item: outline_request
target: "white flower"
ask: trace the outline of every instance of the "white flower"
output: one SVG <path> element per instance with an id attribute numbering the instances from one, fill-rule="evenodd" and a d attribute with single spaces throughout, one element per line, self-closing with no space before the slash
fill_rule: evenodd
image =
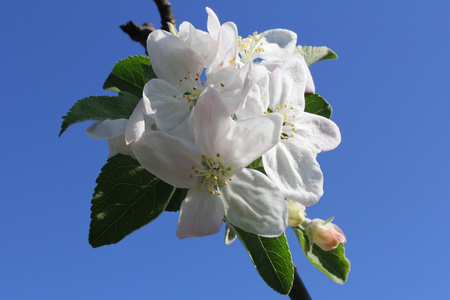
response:
<path id="1" fill-rule="evenodd" d="M 303 57 L 296 55 L 290 57 L 280 66 L 275 68 L 269 76 L 267 69 L 259 65 L 253 65 L 248 73 L 243 90 L 243 100 L 236 113 L 238 118 L 265 113 L 276 112 L 283 115 L 284 120 L 280 142 L 273 148 L 263 155 L 263 164 L 268 177 L 277 184 L 286 197 L 307 206 L 315 204 L 323 194 L 323 176 L 319 165 L 316 160 L 317 153 L 334 149 L 340 142 L 340 132 L 335 123 L 323 117 L 304 112 L 305 104 L 304 96 L 307 79 L 307 72 L 302 61 Z"/>
<path id="2" fill-rule="evenodd" d="M 287 225 L 287 208 L 283 196 L 276 186 L 262 173 L 245 167 L 275 145 L 278 141 L 281 128 L 282 118 L 279 114 L 260 116 L 233 121 L 230 117 L 230 113 L 215 86 L 208 86 L 200 96 L 193 112 L 192 121 L 196 143 L 169 134 L 163 131 L 146 131 L 130 144 L 137 159 L 147 170 L 166 182 L 177 187 L 190 189 L 181 206 L 177 234 L 179 238 L 202 236 L 218 233 L 225 218 L 232 224 L 246 231 L 264 236 L 277 236 L 283 233 Z"/>
<path id="3" fill-rule="evenodd" d="M 109 152 L 109 158 L 119 153 L 127 155 L 132 155 L 132 152 L 125 142 L 125 130 L 128 120 L 123 118 L 122 119 L 110 120 L 98 121 L 94 123 L 86 129 L 86 133 L 92 138 L 102 140 L 108 140 Z"/>
<path id="4" fill-rule="evenodd" d="M 206 63 L 203 58 L 185 42 L 174 35 L 161 30 L 156 30 L 150 34 L 147 44 L 148 51 L 153 69 L 158 78 L 150 80 L 145 86 L 143 97 L 149 100 L 151 109 L 155 114 L 157 128 L 168 132 L 186 121 L 201 94 L 208 85 L 213 84 L 220 93 L 230 112 L 234 112 L 239 104 L 241 90 L 245 73 L 245 70 L 241 71 L 234 67 L 222 65 L 212 68 L 207 68 L 205 72 L 207 78 L 204 82 L 202 73 Z M 224 57 L 215 55 L 218 60 L 223 62 Z M 221 53 L 226 57 L 226 53 Z"/>

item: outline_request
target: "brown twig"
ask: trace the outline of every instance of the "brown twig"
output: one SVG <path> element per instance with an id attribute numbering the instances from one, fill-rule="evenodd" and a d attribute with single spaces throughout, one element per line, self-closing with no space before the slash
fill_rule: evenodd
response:
<path id="1" fill-rule="evenodd" d="M 119 27 L 130 36 L 131 40 L 139 42 L 146 50 L 146 44 L 148 35 L 155 29 L 152 23 L 148 22 L 143 24 L 142 26 L 137 25 L 132 21 L 130 21 L 126 24 Z M 160 14 L 162 27 L 163 30 L 169 31 L 168 22 L 173 24 L 175 27 L 175 19 L 172 11 L 170 2 L 166 0 L 154 0 Z"/>

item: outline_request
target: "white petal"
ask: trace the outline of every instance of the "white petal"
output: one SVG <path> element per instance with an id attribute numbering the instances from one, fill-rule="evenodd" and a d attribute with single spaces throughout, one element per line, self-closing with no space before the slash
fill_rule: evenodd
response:
<path id="1" fill-rule="evenodd" d="M 243 67 L 249 69 L 248 73 L 246 74 L 245 81 L 243 85 L 242 96 L 242 101 L 238 110 L 236 114 L 238 118 L 242 118 L 261 115 L 265 113 L 269 105 L 269 97 L 268 93 L 269 81 L 269 72 L 265 67 L 253 64 L 254 63 L 248 63 Z"/>
<path id="2" fill-rule="evenodd" d="M 213 156 L 219 153 L 224 157 L 226 162 L 235 168 L 244 167 L 260 156 L 275 145 L 279 140 L 283 118 L 281 115 L 275 113 L 267 115 L 241 119 L 234 121 L 231 118 L 228 110 L 217 91 L 212 85 L 203 92 L 198 101 L 195 110 L 193 118 L 193 125 L 196 142 L 204 155 Z"/>
<path id="3" fill-rule="evenodd" d="M 200 163 L 201 155 L 197 146 L 183 139 L 171 136 L 162 131 L 147 131 L 140 139 L 131 144 L 132 149 L 137 159 L 144 168 L 162 180 L 176 187 L 183 188 L 190 188 L 196 185 L 199 181 L 199 177 L 189 177 L 193 172 L 192 167 L 203 168 Z"/>
<path id="4" fill-rule="evenodd" d="M 306 84 L 306 70 L 300 59 L 301 56 L 295 56 L 288 59 L 281 65 L 273 71 L 270 77 L 270 81 L 269 88 L 271 109 L 275 111 L 277 106 L 282 106 L 286 104 L 289 106 L 293 106 L 303 108 L 304 106 L 304 96 Z"/>
<path id="5" fill-rule="evenodd" d="M 323 176 L 319 165 L 316 160 L 313 152 L 306 148 L 302 147 L 301 143 L 293 139 L 286 140 L 288 141 L 283 141 L 263 155 L 263 163 L 267 175 L 280 189 L 283 194 L 288 198 L 296 201 L 305 206 L 309 206 L 315 204 L 323 194 Z"/>
<path id="6" fill-rule="evenodd" d="M 169 132 L 173 136 L 182 138 L 187 140 L 191 142 L 191 143 L 195 143 L 195 137 L 193 128 L 192 124 L 193 114 L 195 110 L 195 107 L 193 107 L 188 117 L 185 121 Z"/>
<path id="7" fill-rule="evenodd" d="M 293 31 L 282 29 L 276 29 L 263 32 L 264 36 L 261 40 L 263 42 L 264 52 L 260 52 L 258 56 L 266 60 L 275 60 L 291 54 L 294 52 L 296 46 L 297 38 L 297 34 Z"/>
<path id="8" fill-rule="evenodd" d="M 189 108 L 192 104 L 187 101 L 187 99 L 182 97 L 182 92 L 166 81 L 159 79 L 152 79 L 144 86 L 144 97 L 147 97 L 150 101 L 151 108 L 155 111 L 156 119 L 156 125 L 162 130 L 168 131 L 174 128 L 183 122 L 189 116 L 190 110 Z"/>
<path id="9" fill-rule="evenodd" d="M 208 13 L 207 27 L 208 31 L 215 40 L 217 40 L 220 28 L 220 22 L 217 16 L 214 12 L 213 10 L 208 7 L 206 7 L 207 15 Z"/>
<path id="10" fill-rule="evenodd" d="M 226 135 L 233 122 L 230 116 L 230 113 L 217 90 L 214 86 L 210 85 L 203 92 L 199 98 L 196 105 L 192 121 L 196 143 L 201 150 L 202 154 L 209 156 L 215 156 L 218 152 L 217 141 Z"/>
<path id="11" fill-rule="evenodd" d="M 127 145 L 140 138 L 146 130 L 149 130 L 154 123 L 155 125 L 154 117 L 154 113 L 151 109 L 148 99 L 144 96 L 137 105 L 134 110 L 130 117 L 125 129 L 125 140 Z"/>
<path id="12" fill-rule="evenodd" d="M 184 41 L 196 52 L 204 59 L 206 59 L 211 55 L 211 51 L 215 48 L 215 40 L 206 32 L 196 29 L 191 23 L 187 22 L 183 22 L 179 28 L 179 33 L 178 37 Z"/>
<path id="13" fill-rule="evenodd" d="M 154 30 L 149 36 L 147 42 L 147 48 L 153 69 L 158 78 L 165 80 L 175 86 L 179 86 L 179 81 L 185 77 L 188 77 L 188 70 L 192 74 L 201 73 L 204 67 L 204 60 L 186 43 L 171 33 L 161 30 Z"/>
<path id="14" fill-rule="evenodd" d="M 126 155 L 133 156 L 134 156 L 131 147 L 126 144 L 124 135 L 122 135 L 108 140 L 109 151 L 109 155 L 108 158 L 109 158 L 119 153 Z"/>
<path id="15" fill-rule="evenodd" d="M 298 54 L 292 56 L 300 56 L 301 58 L 301 62 L 304 67 L 306 71 L 306 82 L 305 93 L 315 93 L 315 85 L 309 67 L 306 62 L 303 56 L 299 55 Z"/>
<path id="16" fill-rule="evenodd" d="M 294 138 L 299 140 L 303 146 L 308 148 L 315 153 L 318 153 L 322 151 L 328 151 L 337 147 L 341 141 L 340 131 L 337 125 L 332 121 L 324 117 L 304 112 L 296 116 L 295 129 Z"/>
<path id="17" fill-rule="evenodd" d="M 185 200 L 183 201 L 181 206 L 177 231 L 177 237 L 181 239 L 191 237 L 200 237 L 214 234 L 219 232 L 223 223 L 224 211 L 224 207 L 221 199 L 216 195 L 211 195 L 202 189 L 193 188 L 189 191 Z"/>
<path id="18" fill-rule="evenodd" d="M 128 121 L 128 119 L 121 118 L 121 119 L 110 120 L 98 121 L 93 124 L 86 129 L 86 134 L 92 138 L 101 140 L 114 138 L 121 135 L 124 135 L 126 126 Z"/>
<path id="19" fill-rule="evenodd" d="M 226 135 L 219 139 L 217 143 L 219 151 L 226 159 L 229 164 L 235 167 L 245 167 L 273 147 L 280 141 L 281 129 L 283 118 L 280 114 L 272 113 L 271 114 L 240 119 L 233 123 Z"/>
<path id="20" fill-rule="evenodd" d="M 241 101 L 242 88 L 244 81 L 244 77 L 246 73 L 246 70 L 240 70 L 236 68 L 232 67 L 221 67 L 215 69 L 215 71 L 209 74 L 206 81 L 207 85 L 214 85 L 219 92 L 230 113 L 232 113 L 236 111 Z"/>
<path id="21" fill-rule="evenodd" d="M 218 68 L 231 66 L 235 66 L 237 55 L 237 40 L 238 36 L 237 32 L 237 28 L 235 24 L 231 22 L 227 22 L 221 26 L 218 36 L 217 41 L 215 54 L 212 55 L 206 62 L 207 69 L 206 74 L 209 77 L 210 72 L 213 72 L 215 68 Z"/>
<path id="22" fill-rule="evenodd" d="M 242 169 L 234 174 L 229 185 L 223 187 L 221 190 L 226 208 L 226 219 L 232 224 L 248 232 L 268 237 L 273 237 L 281 235 L 287 227 L 288 213 L 283 194 L 278 189 L 276 185 L 263 174 L 257 171 L 248 169 Z"/>

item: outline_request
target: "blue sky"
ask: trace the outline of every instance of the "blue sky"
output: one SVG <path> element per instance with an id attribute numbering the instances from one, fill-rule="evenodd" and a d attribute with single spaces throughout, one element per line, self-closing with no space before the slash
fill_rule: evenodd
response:
<path id="1" fill-rule="evenodd" d="M 338 148 L 318 157 L 325 176 L 325 194 L 318 204 L 306 210 L 309 217 L 326 219 L 332 215 L 347 235 L 346 253 L 352 264 L 348 282 L 341 286 L 333 282 L 308 263 L 291 231 L 287 233 L 295 264 L 313 299 L 447 299 L 450 289 L 448 284 L 449 254 L 448 216 L 449 208 L 449 76 L 450 65 L 448 57 L 450 29 L 448 19 L 449 1 L 418 2 L 414 1 L 258 1 L 201 1 L 172 1 L 172 5 L 177 22 L 189 21 L 201 29 L 206 29 L 205 4 L 214 9 L 222 22 L 235 21 L 241 35 L 274 28 L 285 28 L 297 32 L 299 45 L 330 46 L 339 56 L 339 60 L 320 62 L 311 67 L 317 91 L 331 103 L 334 110 L 332 118 L 341 129 L 342 143 Z M 106 143 L 90 139 L 83 133 L 88 124 L 74 125 L 59 139 L 60 119 L 76 101 L 87 96 L 112 94 L 102 90 L 103 83 L 116 61 L 131 55 L 144 54 L 143 48 L 123 34 L 118 26 L 132 20 L 139 24 L 150 21 L 159 27 L 159 16 L 153 1 L 19 1 L 2 2 L 0 71 L 3 108 L 0 112 L 3 143 L 1 150 L 0 194 L 2 207 L 0 211 L 0 299 L 288 299 L 272 291 L 259 276 L 240 242 L 225 247 L 222 233 L 211 237 L 179 240 L 175 237 L 178 213 L 166 213 L 149 225 L 127 237 L 119 244 L 93 249 L 87 242 L 90 217 L 90 202 L 98 173 L 106 161 L 108 151 Z"/>

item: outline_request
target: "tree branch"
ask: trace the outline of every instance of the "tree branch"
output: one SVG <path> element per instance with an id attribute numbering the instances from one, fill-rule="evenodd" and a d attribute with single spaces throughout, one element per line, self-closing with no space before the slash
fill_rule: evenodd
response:
<path id="1" fill-rule="evenodd" d="M 155 30 L 153 24 L 149 22 L 144 23 L 142 26 L 137 25 L 132 21 L 130 21 L 126 24 L 119 27 L 130 36 L 131 40 L 139 42 L 146 50 L 146 45 L 147 39 L 149 34 Z M 163 30 L 169 31 L 168 22 L 173 24 L 175 27 L 175 19 L 172 11 L 170 2 L 166 0 L 154 0 L 160 14 L 162 27 Z"/>
<path id="2" fill-rule="evenodd" d="M 294 277 L 293 286 L 289 294 L 290 299 L 293 300 L 311 300 L 311 298 L 297 271 L 297 267 L 295 265 L 294 268 Z"/>

